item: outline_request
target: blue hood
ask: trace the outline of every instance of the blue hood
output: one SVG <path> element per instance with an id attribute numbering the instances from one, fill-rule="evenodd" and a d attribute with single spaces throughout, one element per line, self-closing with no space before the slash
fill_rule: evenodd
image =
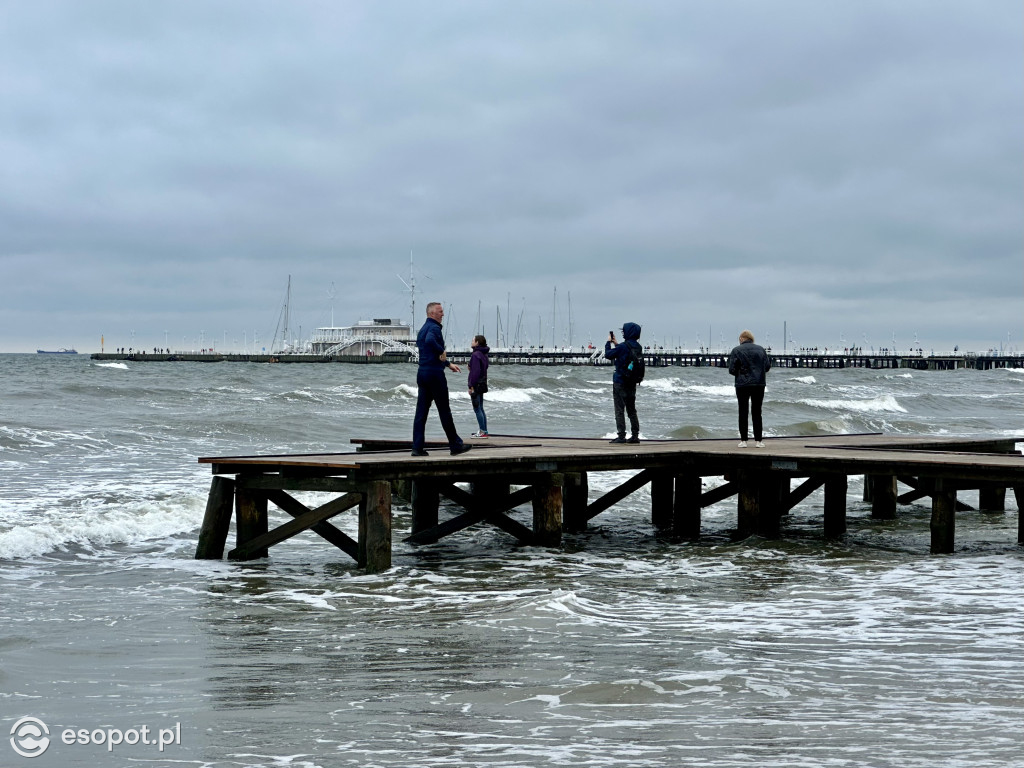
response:
<path id="1" fill-rule="evenodd" d="M 637 324 L 630 322 L 628 322 L 623 325 L 622 330 L 624 339 L 627 340 L 637 341 L 640 337 L 641 333 L 641 327 Z"/>

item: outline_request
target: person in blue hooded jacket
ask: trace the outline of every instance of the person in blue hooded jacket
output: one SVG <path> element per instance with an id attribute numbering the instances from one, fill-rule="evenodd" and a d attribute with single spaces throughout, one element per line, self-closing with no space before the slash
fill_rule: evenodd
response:
<path id="1" fill-rule="evenodd" d="M 609 442 L 614 444 L 631 443 L 640 443 L 639 435 L 640 429 L 635 403 L 637 384 L 630 370 L 630 363 L 634 361 L 634 355 L 639 359 L 644 352 L 638 341 L 641 334 L 641 327 L 637 324 L 628 321 L 622 328 L 624 340 L 621 344 L 617 344 L 614 332 L 610 333 L 605 345 L 605 357 L 613 361 L 615 366 L 613 377 L 613 399 L 615 414 L 617 437 Z M 632 435 L 626 439 L 625 418 L 628 414 Z"/>
<path id="2" fill-rule="evenodd" d="M 443 307 L 439 302 L 430 302 L 426 309 L 427 319 L 418 334 L 419 365 L 417 373 L 418 396 L 413 428 L 412 456 L 428 456 L 425 446 L 425 427 L 431 404 L 436 403 L 439 417 L 448 440 L 451 455 L 458 455 L 471 449 L 470 445 L 465 445 L 457 433 L 450 408 L 449 393 L 445 374 L 446 368 L 458 374 L 461 369 L 456 365 L 448 362 L 442 331 Z"/>

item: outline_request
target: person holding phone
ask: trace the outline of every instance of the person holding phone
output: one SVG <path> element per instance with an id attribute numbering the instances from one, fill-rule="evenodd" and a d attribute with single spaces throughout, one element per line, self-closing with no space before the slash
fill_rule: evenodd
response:
<path id="1" fill-rule="evenodd" d="M 609 442 L 613 444 L 639 443 L 640 428 L 636 408 L 636 395 L 637 387 L 644 377 L 645 367 L 643 357 L 643 350 L 639 342 L 641 327 L 637 324 L 627 321 L 622 328 L 624 340 L 621 344 L 617 343 L 614 331 L 610 331 L 605 346 L 605 358 L 612 360 L 615 367 L 613 378 L 613 399 L 617 436 Z M 630 438 L 626 439 L 626 415 L 629 419 L 631 432 Z"/>

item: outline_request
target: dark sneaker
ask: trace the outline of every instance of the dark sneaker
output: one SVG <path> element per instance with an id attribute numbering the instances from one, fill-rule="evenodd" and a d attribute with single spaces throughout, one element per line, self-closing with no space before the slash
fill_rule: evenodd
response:
<path id="1" fill-rule="evenodd" d="M 473 446 L 468 444 L 463 444 L 458 447 L 450 450 L 452 456 L 463 454 L 471 450 Z"/>
<path id="2" fill-rule="evenodd" d="M 627 441 L 624 436 L 619 436 L 609 441 L 610 444 L 625 444 Z"/>
<path id="3" fill-rule="evenodd" d="M 430 455 L 426 450 L 416 451 L 415 450 L 410 454 L 415 457 L 425 457 Z"/>
<path id="4" fill-rule="evenodd" d="M 640 443 L 640 439 L 637 435 L 633 435 L 625 442 L 632 444 L 636 444 Z"/>

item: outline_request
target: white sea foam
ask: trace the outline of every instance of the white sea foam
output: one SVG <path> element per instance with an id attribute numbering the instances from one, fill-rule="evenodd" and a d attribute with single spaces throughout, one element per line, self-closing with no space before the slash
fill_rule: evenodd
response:
<path id="1" fill-rule="evenodd" d="M 651 389 L 659 392 L 670 393 L 682 393 L 714 398 L 723 397 L 735 397 L 735 387 L 731 385 L 711 385 L 683 384 L 679 378 L 672 377 L 668 378 L 645 380 L 640 386 L 645 389 Z"/>
<path id="2" fill-rule="evenodd" d="M 867 400 L 831 399 L 827 400 L 815 399 L 802 399 L 797 402 L 811 406 L 836 411 L 851 411 L 859 413 L 881 413 L 888 412 L 907 413 L 906 409 L 900 405 L 892 394 L 884 394 Z"/>
<path id="3" fill-rule="evenodd" d="M 508 388 L 506 389 L 491 389 L 485 396 L 485 402 L 488 400 L 495 402 L 514 403 L 523 403 L 532 402 L 535 397 L 548 393 L 546 389 L 540 388 Z"/>
<path id="4" fill-rule="evenodd" d="M 825 420 L 819 420 L 815 422 L 816 427 L 826 433 L 843 433 L 847 431 L 847 425 L 840 419 L 827 419 Z"/>
<path id="5" fill-rule="evenodd" d="M 791 381 L 799 383 L 810 384 L 814 384 L 818 382 L 814 376 L 799 376 L 791 379 Z"/>
<path id="6" fill-rule="evenodd" d="M 485 402 L 518 403 L 525 403 L 532 402 L 535 397 L 549 393 L 545 388 L 492 388 L 485 394 Z M 449 386 L 449 400 L 469 400 L 470 396 L 467 389 L 461 387 L 455 388 Z M 405 384 L 400 384 L 394 390 L 397 394 L 414 398 L 418 397 L 418 391 L 417 387 Z"/>
<path id="7" fill-rule="evenodd" d="M 45 522 L 16 526 L 0 532 L 0 559 L 15 559 L 36 556 L 56 551 L 64 551 L 73 546 L 93 547 L 114 544 L 134 544 L 163 538 L 195 529 L 201 521 L 203 503 L 200 499 L 192 499 L 189 503 L 170 505 L 147 503 L 132 509 L 122 508 L 110 511 L 54 517 Z"/>
<path id="8" fill-rule="evenodd" d="M 261 594 L 259 598 L 275 603 L 282 599 L 306 604 L 316 608 L 334 611 L 338 609 L 331 603 L 325 597 L 331 594 L 325 591 L 320 595 L 315 595 L 300 589 L 288 589 Z"/>
<path id="9" fill-rule="evenodd" d="M 13 428 L 6 426 L 0 426 L 0 436 L 11 443 L 15 447 L 23 447 L 27 445 L 32 445 L 42 447 L 50 447 L 56 444 L 59 438 L 55 433 L 27 428 Z M 49 439 L 43 436 L 47 434 L 54 435 Z M 5 450 L 4 446 L 0 445 L 0 450 Z"/>
<path id="10" fill-rule="evenodd" d="M 127 364 L 120 362 L 112 362 L 108 363 L 96 363 L 94 367 L 102 367 L 107 368 L 122 369 L 126 370 L 129 368 Z"/>

